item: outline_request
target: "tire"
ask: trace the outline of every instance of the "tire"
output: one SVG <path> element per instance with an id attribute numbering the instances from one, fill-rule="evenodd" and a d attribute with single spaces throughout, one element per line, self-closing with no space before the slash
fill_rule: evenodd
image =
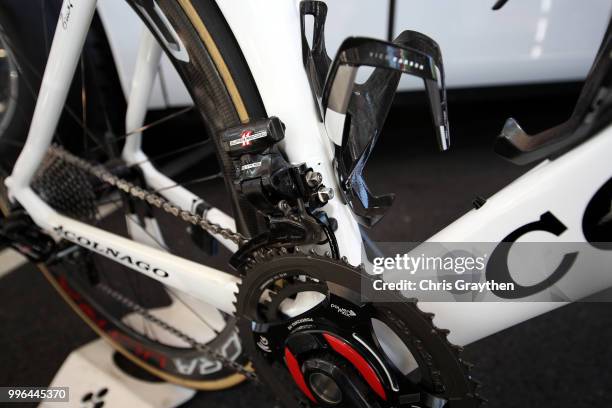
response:
<path id="1" fill-rule="evenodd" d="M 214 141 L 217 156 L 231 200 L 238 230 L 248 237 L 257 234 L 260 225 L 253 209 L 241 202 L 230 187 L 231 161 L 223 152 L 217 134 L 223 129 L 264 117 L 266 113 L 249 70 L 231 31 L 213 0 L 160 0 L 155 3 L 163 13 L 182 41 L 189 56 L 189 61 L 177 60 L 157 36 L 160 42 L 187 86 L 204 123 L 208 135 Z M 71 308 L 99 335 L 104 338 L 118 351 L 131 361 L 152 374 L 166 381 L 192 388 L 206 390 L 217 390 L 233 386 L 244 380 L 243 376 L 225 368 L 212 372 L 198 370 L 206 357 L 198 350 L 165 345 L 152 340 L 132 330 L 115 317 L 112 309 L 88 295 L 88 290 L 65 265 L 61 267 L 39 264 L 40 270 Z M 146 17 L 153 2 L 148 0 L 127 0 L 148 25 L 151 20 Z M 28 123 L 22 124 L 14 131 L 23 139 Z M 79 264 L 82 273 L 83 265 L 88 269 L 89 262 Z M 196 367 L 186 371 L 185 367 Z M 160 32 L 151 27 L 154 33 Z"/>

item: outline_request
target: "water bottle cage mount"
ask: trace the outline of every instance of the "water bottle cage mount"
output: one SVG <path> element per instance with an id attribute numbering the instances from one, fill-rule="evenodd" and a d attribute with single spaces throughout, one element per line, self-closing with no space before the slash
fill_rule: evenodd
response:
<path id="1" fill-rule="evenodd" d="M 437 142 L 441 150 L 446 150 L 450 145 L 443 62 L 439 46 L 435 41 L 423 34 L 413 31 L 404 31 L 392 42 L 360 37 L 350 37 L 343 42 L 333 62 L 326 54 L 324 32 L 327 9 L 324 2 L 303 0 L 300 4 L 303 62 L 308 76 L 319 117 L 324 122 L 330 137 L 336 146 L 335 159 L 336 174 L 343 191 L 343 196 L 352 209 L 360 223 L 369 227 L 380 220 L 393 202 L 393 194 L 376 196 L 371 193 L 362 174 L 366 163 L 377 141 L 393 100 L 401 75 L 406 74 L 421 78 L 424 82 L 431 110 Z M 306 35 L 305 18 L 308 14 L 314 17 L 313 36 L 310 48 Z M 370 67 L 375 68 L 364 83 L 355 82 L 359 67 Z"/>

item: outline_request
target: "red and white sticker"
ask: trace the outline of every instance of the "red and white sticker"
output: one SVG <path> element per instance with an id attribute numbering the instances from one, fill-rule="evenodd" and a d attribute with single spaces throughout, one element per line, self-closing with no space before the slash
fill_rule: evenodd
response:
<path id="1" fill-rule="evenodd" d="M 255 133 L 251 130 L 245 130 L 241 132 L 240 137 L 229 142 L 230 146 L 240 145 L 243 147 L 249 146 L 253 140 L 259 139 L 267 136 L 267 131 L 263 130 Z"/>

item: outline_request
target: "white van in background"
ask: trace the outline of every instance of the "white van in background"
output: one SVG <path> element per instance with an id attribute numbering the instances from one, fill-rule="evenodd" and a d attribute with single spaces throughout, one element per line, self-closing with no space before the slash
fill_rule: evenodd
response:
<path id="1" fill-rule="evenodd" d="M 442 47 L 448 88 L 459 88 L 582 80 L 587 73 L 607 25 L 612 8 L 612 0 L 511 0 L 499 11 L 490 10 L 494 0 L 327 0 L 328 10 L 326 29 L 327 50 L 332 57 L 343 39 L 351 35 L 386 39 L 397 36 L 404 29 L 420 31 L 435 39 Z M 142 24 L 124 0 L 99 0 L 98 10 L 108 38 L 123 90 L 127 94 L 134 69 Z M 178 75 L 165 56 L 150 103 L 152 109 L 190 105 L 191 100 Z M 420 81 L 411 82 L 409 76 L 403 76 L 399 91 L 420 89 Z M 262 8 L 269 1 L 295 1 L 297 14 L 299 0 L 262 0 Z"/>

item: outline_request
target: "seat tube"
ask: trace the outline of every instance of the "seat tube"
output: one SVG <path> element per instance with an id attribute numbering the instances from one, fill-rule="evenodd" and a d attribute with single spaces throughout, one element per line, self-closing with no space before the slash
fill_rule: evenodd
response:
<path id="1" fill-rule="evenodd" d="M 15 190 L 27 189 L 51 142 L 64 106 L 67 96 L 96 7 L 97 0 L 64 0 L 62 6 L 37 101 L 26 142 L 13 169 L 12 175 L 8 178 L 6 183 L 12 196 Z"/>

